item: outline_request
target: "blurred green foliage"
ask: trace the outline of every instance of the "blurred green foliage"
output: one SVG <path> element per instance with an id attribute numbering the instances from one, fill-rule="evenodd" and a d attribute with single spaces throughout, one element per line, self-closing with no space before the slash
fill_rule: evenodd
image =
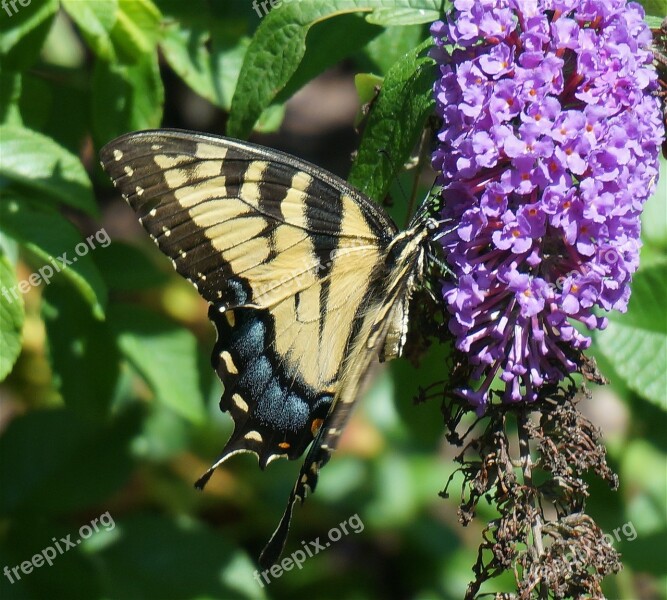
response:
<path id="1" fill-rule="evenodd" d="M 425 54 L 428 25 L 441 11 L 441 0 L 306 0 L 287 2 L 266 16 L 249 1 L 113 0 L 36 0 L 4 5 L 0 13 L 0 289 L 0 394 L 0 569 L 21 564 L 108 511 L 115 526 L 102 528 L 71 550 L 17 580 L 0 573 L 0 598 L 462 598 L 486 514 L 464 530 L 456 522 L 456 497 L 445 501 L 436 496 L 453 470 L 453 449 L 444 446 L 438 405 L 411 405 L 418 385 L 444 378 L 442 350 L 433 349 L 418 370 L 401 360 L 379 373 L 351 423 L 339 451 L 323 472 L 317 492 L 296 514 L 286 555 L 358 513 L 364 527 L 263 588 L 253 576 L 257 554 L 280 517 L 299 465 L 280 462 L 261 473 L 251 457 L 238 456 L 217 472 L 203 494 L 192 487 L 230 435 L 231 419 L 217 408 L 221 387 L 207 363 L 213 336 L 204 305 L 136 229 L 125 231 L 133 215 L 120 204 L 96 162 L 97 149 L 116 136 L 131 130 L 184 124 L 178 101 L 188 88 L 220 114 L 228 135 L 240 137 L 279 130 L 287 100 L 320 73 L 344 60 L 356 72 L 359 95 L 372 104 L 349 178 L 380 201 L 415 147 L 431 107 L 432 64 Z M 667 388 L 667 165 L 656 194 L 647 204 L 643 264 L 635 279 L 629 312 L 612 318 L 609 329 L 597 335 L 591 352 L 613 384 L 596 394 L 590 407 L 594 416 L 609 416 L 606 439 L 612 464 L 622 479 L 617 494 L 594 483 L 588 511 L 610 532 L 631 522 L 637 539 L 621 534 L 614 542 L 624 555 L 625 571 L 606 582 L 608 598 L 658 598 L 667 584 L 666 392 Z M 45 268 L 64 253 L 77 260 L 47 281 Z M 112 244 L 76 248 L 94 233 L 112 231 Z M 659 1 L 646 4 L 654 19 L 667 11 Z M 401 217 L 407 208 L 399 203 L 392 212 Z M 389 149 L 393 161 L 387 163 L 380 150 Z"/>

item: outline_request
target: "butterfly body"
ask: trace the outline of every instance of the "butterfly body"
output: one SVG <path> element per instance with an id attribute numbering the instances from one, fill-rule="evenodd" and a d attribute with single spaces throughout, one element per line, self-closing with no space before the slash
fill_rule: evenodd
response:
<path id="1" fill-rule="evenodd" d="M 262 468 L 277 457 L 296 459 L 311 445 L 281 522 L 262 557 L 264 564 L 278 559 L 287 532 L 293 504 L 315 488 L 319 469 L 328 461 L 358 395 L 363 378 L 373 359 L 388 360 L 400 355 L 405 343 L 410 297 L 423 278 L 429 247 L 429 219 L 417 217 L 408 229 L 400 231 L 380 207 L 345 182 L 320 168 L 280 152 L 232 139 L 175 130 L 158 130 L 129 134 L 113 141 L 101 151 L 102 163 L 146 229 L 180 274 L 190 280 L 210 304 L 209 315 L 218 333 L 211 363 L 225 385 L 220 407 L 234 418 L 234 431 L 214 465 L 197 483 L 202 487 L 220 463 L 238 452 L 255 452 Z"/>

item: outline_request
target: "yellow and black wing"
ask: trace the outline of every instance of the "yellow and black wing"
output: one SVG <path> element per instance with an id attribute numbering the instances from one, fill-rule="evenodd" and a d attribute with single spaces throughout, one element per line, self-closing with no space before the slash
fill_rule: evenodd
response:
<path id="1" fill-rule="evenodd" d="M 262 468 L 275 457 L 298 458 L 317 436 L 302 469 L 284 517 L 265 554 L 265 563 L 275 560 L 282 549 L 293 503 L 315 487 L 318 469 L 327 461 L 356 395 L 361 377 L 393 322 L 404 313 L 400 296 L 409 268 L 403 255 L 387 259 L 399 231 L 381 209 L 338 177 L 286 154 L 232 139 L 175 130 L 157 130 L 124 135 L 101 150 L 102 163 L 146 229 L 180 274 L 192 282 L 210 304 L 209 315 L 219 333 L 211 360 L 225 387 L 220 408 L 232 414 L 235 430 L 214 465 L 197 483 L 203 487 L 215 467 L 235 452 L 255 452 Z"/>

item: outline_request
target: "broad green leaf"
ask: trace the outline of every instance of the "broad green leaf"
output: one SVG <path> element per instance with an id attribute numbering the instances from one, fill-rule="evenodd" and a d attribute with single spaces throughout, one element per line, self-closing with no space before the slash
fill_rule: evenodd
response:
<path id="1" fill-rule="evenodd" d="M 92 215 L 98 214 L 92 191 L 92 186 L 85 170 L 79 159 L 50 138 L 34 131 L 15 125 L 0 125 L 0 175 L 19 183 L 23 189 L 33 191 L 35 201 L 45 195 Z"/>
<path id="2" fill-rule="evenodd" d="M 665 453 L 655 446 L 648 440 L 640 438 L 634 438 L 627 444 L 621 459 L 619 477 L 628 490 L 636 490 L 627 507 L 628 514 L 640 534 L 654 533 L 664 528 L 667 524 L 667 496 L 664 491 L 667 487 L 667 471 L 665 467 Z M 664 437 L 664 416 L 661 414 L 663 426 L 662 433 Z"/>
<path id="3" fill-rule="evenodd" d="M 93 98 L 92 102 L 93 126 L 97 145 L 101 146 L 122 134 L 130 131 L 154 128 L 159 127 L 162 117 L 164 101 L 164 90 L 156 56 L 150 54 L 130 66 L 98 60 L 95 67 L 93 77 Z"/>
<path id="4" fill-rule="evenodd" d="M 133 291 L 150 289 L 163 284 L 168 280 L 168 276 L 155 264 L 151 261 L 145 253 L 135 246 L 116 240 L 103 252 L 96 253 L 93 258 L 108 288 L 115 291 Z"/>
<path id="5" fill-rule="evenodd" d="M 205 29 L 184 28 L 182 24 L 174 22 L 169 24 L 161 41 L 160 46 L 169 65 L 184 82 L 196 93 L 216 106 L 223 106 L 223 98 L 213 71 L 212 59 L 207 45 L 210 40 L 210 33 Z"/>
<path id="6" fill-rule="evenodd" d="M 660 177 L 657 183 L 656 189 L 652 197 L 647 200 L 642 215 L 642 240 L 660 250 L 664 253 L 667 252 L 667 159 L 661 156 L 660 159 Z"/>
<path id="7" fill-rule="evenodd" d="M 420 360 L 417 367 L 407 360 L 393 361 L 390 366 L 395 389 L 395 396 L 398 401 L 396 407 L 401 423 L 410 433 L 409 437 L 414 440 L 413 444 L 422 447 L 427 451 L 433 451 L 444 432 L 444 426 L 440 414 L 440 404 L 436 401 L 426 401 L 416 404 L 412 401 L 419 396 L 420 389 L 436 381 L 448 380 L 449 375 L 444 366 L 452 363 L 452 348 L 443 344 L 434 344 Z M 418 327 L 419 323 L 414 322 L 413 327 Z"/>
<path id="8" fill-rule="evenodd" d="M 200 378 L 197 359 L 198 351 L 196 338 L 189 330 L 139 306 L 127 305 L 116 305 L 109 308 L 109 322 L 117 337 L 117 342 L 122 354 L 146 381 L 155 395 L 157 401 L 162 402 L 180 415 L 195 423 L 203 422 L 205 415 L 203 395 L 200 386 Z"/>
<path id="9" fill-rule="evenodd" d="M 21 98 L 19 104 L 24 127 L 37 131 L 55 140 L 71 153 L 78 156 L 81 151 L 86 148 L 85 142 L 90 133 L 90 94 L 87 87 L 82 87 L 75 77 L 55 81 L 51 78 L 41 76 L 38 72 L 23 73 Z"/>
<path id="10" fill-rule="evenodd" d="M 266 595 L 253 576 L 255 566 L 246 554 L 236 549 L 221 535 L 216 534 L 189 520 L 181 519 L 177 521 L 170 518 L 150 515 L 140 515 L 117 522 L 118 534 L 114 543 L 103 549 L 96 557 L 101 564 L 106 575 L 104 580 L 107 587 L 103 596 L 110 598 L 213 598 L 241 600 L 264 599 Z"/>
<path id="11" fill-rule="evenodd" d="M 660 29 L 664 18 L 659 17 L 650 15 L 646 15 L 644 19 L 649 28 L 654 29 Z"/>
<path id="12" fill-rule="evenodd" d="M 53 112 L 53 87 L 40 78 L 36 77 L 28 71 L 20 76 L 19 96 L 17 102 L 18 115 L 15 124 L 40 133 L 53 139 L 57 139 L 59 144 L 66 149 L 71 150 L 64 142 L 62 138 L 45 131 L 49 120 Z M 58 114 L 59 119 L 62 120 L 62 114 Z"/>
<path id="13" fill-rule="evenodd" d="M 249 44 L 249 38 L 243 37 L 230 47 L 220 37 L 225 35 L 224 30 L 208 27 L 204 24 L 186 27 L 181 23 L 172 23 L 166 30 L 160 46 L 168 63 L 192 90 L 213 104 L 225 110 L 229 110 L 245 53 Z"/>
<path id="14" fill-rule="evenodd" d="M 86 509 L 104 501 L 126 481 L 132 469 L 132 462 L 128 448 L 133 437 L 137 435 L 140 423 L 139 411 L 126 411 L 110 423 L 100 424 L 77 417 L 70 411 L 63 409 L 33 411 L 12 420 L 0 439 L 0 490 L 0 515 L 7 516 L 19 513 L 32 513 L 36 515 L 57 514 L 65 511 Z"/>
<path id="15" fill-rule="evenodd" d="M 431 43 L 429 39 L 417 48 L 407 54 L 388 71 L 377 100 L 373 103 L 357 156 L 349 176 L 349 181 L 372 198 L 379 200 L 384 197 L 391 183 L 409 157 L 422 131 L 426 120 L 434 104 L 432 89 L 434 78 L 432 59 L 422 56 L 425 50 Z M 384 150 L 389 153 L 389 158 L 383 154 Z"/>
<path id="16" fill-rule="evenodd" d="M 234 96 L 228 126 L 228 134 L 234 137 L 247 137 L 262 112 L 286 86 L 298 68 L 306 52 L 306 39 L 309 29 L 317 23 L 343 14 L 359 12 L 368 13 L 388 6 L 381 0 L 334 0 L 324 3 L 318 0 L 301 0 L 297 2 L 285 3 L 276 10 L 272 10 L 262 21 L 255 33 L 247 52 Z M 397 8 L 430 9 L 437 10 L 440 4 L 439 0 L 394 0 L 393 4 Z"/>
<path id="17" fill-rule="evenodd" d="M 412 25 L 410 26 L 398 26 L 386 28 L 384 32 L 377 37 L 368 44 L 365 50 L 366 55 L 371 59 L 382 75 L 385 75 L 393 65 L 407 53 L 418 45 L 423 39 L 425 34 L 423 25 Z"/>
<path id="18" fill-rule="evenodd" d="M 110 33 L 117 55 L 123 62 L 132 63 L 139 61 L 144 61 L 153 54 L 161 35 L 160 25 L 162 17 L 160 11 L 151 0 L 118 0 L 115 23 Z"/>
<path id="19" fill-rule="evenodd" d="M 346 57 L 354 54 L 383 32 L 382 28 L 368 23 L 362 16 L 355 14 L 342 14 L 333 19 L 329 19 L 316 23 L 309 29 L 306 39 L 306 51 L 298 67 L 283 90 L 277 96 L 277 101 L 286 101 L 307 83 L 325 70 L 337 64 Z M 341 44 L 341 31 L 345 31 L 345 43 Z"/>
<path id="20" fill-rule="evenodd" d="M 63 8 L 79 28 L 83 36 L 90 47 L 100 58 L 110 60 L 114 58 L 115 53 L 110 34 L 116 22 L 117 13 L 119 9 L 118 0 L 95 0 L 94 2 L 77 0 L 61 0 Z"/>
<path id="21" fill-rule="evenodd" d="M 430 23 L 439 19 L 441 15 L 440 10 L 436 9 L 391 8 L 382 8 L 374 11 L 366 17 L 367 21 L 374 24 L 386 26 L 394 26 L 415 25 L 419 24 Z"/>
<path id="22" fill-rule="evenodd" d="M 7 577 L 0 578 L 0 597 L 5 600 L 23 598 L 72 598 L 73 582 L 76 582 L 76 595 L 81 598 L 99 598 L 101 593 L 98 581 L 99 577 L 92 559 L 81 552 L 81 545 L 58 556 L 55 568 L 49 568 L 48 563 L 44 563 L 42 568 L 35 569 L 27 576 L 18 571 L 23 577 L 10 583 Z M 53 547 L 54 539 L 59 540 L 69 535 L 76 537 L 77 528 L 89 519 L 85 517 L 53 514 L 38 509 L 33 512 L 20 513 L 12 516 L 3 534 L 4 548 L 0 547 L 0 565 L 19 565 L 43 548 Z M 94 538 L 102 537 L 103 533 L 97 533 Z"/>
<path id="23" fill-rule="evenodd" d="M 0 229 L 18 242 L 37 259 L 40 264 L 29 280 L 20 284 L 27 290 L 30 286 L 47 285 L 55 278 L 63 278 L 72 285 L 91 308 L 92 314 L 99 319 L 103 319 L 107 298 L 106 287 L 89 253 L 104 251 L 104 245 L 110 241 L 105 230 L 99 230 L 85 240 L 73 225 L 58 213 L 39 210 L 28 201 L 21 199 L 9 199 L 0 203 Z"/>
<path id="24" fill-rule="evenodd" d="M 192 4 L 176 0 L 156 0 L 165 17 L 166 24 L 160 46 L 165 58 L 172 68 L 193 91 L 225 111 L 229 111 L 246 50 L 250 42 L 250 34 L 259 21 L 249 2 Z"/>
<path id="25" fill-rule="evenodd" d="M 43 317 L 46 328 L 48 348 L 48 356 L 54 376 L 55 387 L 60 393 L 67 407 L 82 416 L 103 420 L 108 417 L 119 375 L 120 356 L 107 323 L 94 318 L 79 295 L 70 287 L 54 282 L 44 290 Z"/>
<path id="26" fill-rule="evenodd" d="M 642 4 L 645 10 L 646 14 L 652 16 L 656 17 L 661 20 L 665 19 L 667 12 L 667 0 L 641 0 L 640 4 Z"/>
<path id="27" fill-rule="evenodd" d="M 142 432 L 133 443 L 133 454 L 142 460 L 161 461 L 171 459 L 184 452 L 188 451 L 191 440 L 189 433 L 191 428 L 189 423 L 183 419 L 171 409 L 160 403 L 152 403 L 149 414 L 145 420 Z"/>
<path id="28" fill-rule="evenodd" d="M 33 0 L 25 7 L 18 0 L 12 4 L 5 2 L 2 6 L 0 14 L 0 57 L 3 71 L 22 71 L 27 69 L 38 59 L 40 51 L 48 33 L 59 6 L 58 0 Z"/>
<path id="29" fill-rule="evenodd" d="M 4 380 L 11 371 L 20 353 L 22 344 L 22 331 L 25 314 L 22 295 L 18 288 L 18 283 L 14 269 L 7 256 L 0 249 L 0 381 Z"/>
<path id="30" fill-rule="evenodd" d="M 607 329 L 597 334 L 596 339 L 600 350 L 612 364 L 618 373 L 625 379 L 628 386 L 640 395 L 667 410 L 667 316 L 664 309 L 664 300 L 667 295 L 667 261 L 651 266 L 636 273 L 632 283 L 632 293 L 627 313 L 623 315 L 611 315 Z"/>

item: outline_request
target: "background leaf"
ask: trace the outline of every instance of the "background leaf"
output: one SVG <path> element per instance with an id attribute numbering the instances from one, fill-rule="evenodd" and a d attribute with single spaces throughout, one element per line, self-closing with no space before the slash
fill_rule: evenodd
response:
<path id="1" fill-rule="evenodd" d="M 156 128 L 161 122 L 164 100 L 164 91 L 156 56 L 150 54 L 140 58 L 134 63 L 129 65 L 98 60 L 95 67 L 93 78 L 93 87 L 92 110 L 95 136 L 100 146 L 128 131 Z"/>
<path id="2" fill-rule="evenodd" d="M 63 278 L 71 283 L 89 305 L 93 314 L 98 318 L 103 318 L 107 297 L 106 287 L 96 267 L 89 255 L 90 251 L 103 251 L 101 244 L 94 236 L 86 243 L 74 226 L 58 213 L 39 210 L 28 201 L 17 198 L 0 204 L 0 229 L 21 244 L 41 262 L 38 270 L 40 276 L 36 284 L 31 281 L 29 285 L 49 285 L 52 278 Z M 99 238 L 103 244 L 109 238 L 100 234 Z M 59 259 L 65 254 L 64 261 Z"/>
<path id="3" fill-rule="evenodd" d="M 43 314 L 48 339 L 50 363 L 54 372 L 56 386 L 67 406 L 80 415 L 103 420 L 108 414 L 115 391 L 120 369 L 120 355 L 107 323 L 94 318 L 82 299 L 70 287 L 54 282 L 45 290 Z"/>
<path id="4" fill-rule="evenodd" d="M 150 0 L 118 0 L 118 8 L 114 25 L 110 33 L 111 39 L 121 62 L 130 63 L 144 60 L 153 53 L 160 38 L 161 32 L 160 24 L 161 14 L 156 5 Z"/>
<path id="5" fill-rule="evenodd" d="M 58 0 L 34 0 L 26 6 L 16 2 L 13 7 L 7 4 L 7 9 L 2 9 L 0 21 L 0 56 L 2 60 L 3 70 L 18 71 L 26 69 L 32 65 L 37 59 L 41 48 L 47 36 L 53 20 L 58 9 Z"/>
<path id="6" fill-rule="evenodd" d="M 95 2 L 83 2 L 79 0 L 61 0 L 64 9 L 80 29 L 88 44 L 100 58 L 110 60 L 114 58 L 115 52 L 110 34 L 115 25 L 119 8 L 118 0 L 95 0 Z"/>
<path id="7" fill-rule="evenodd" d="M 0 166 L 0 176 L 5 177 L 19 184 L 32 193 L 36 199 L 46 196 L 95 216 L 97 211 L 89 178 L 80 161 L 51 138 L 17 125 L 0 125 L 0 155 L 2 159 Z"/>
<path id="8" fill-rule="evenodd" d="M 164 403 L 180 415 L 195 423 L 201 423 L 205 417 L 197 358 L 198 354 L 196 340 L 190 332 L 154 313 L 137 306 L 123 305 L 114 305 L 109 312 L 110 326 L 115 333 L 121 353 L 143 377 L 152 389 L 157 401 Z"/>
<path id="9" fill-rule="evenodd" d="M 76 417 L 73 413 L 63 410 L 36 411 L 14 420 L 0 439 L 0 453 L 4 459 L 0 463 L 0 514 L 4 516 L 38 510 L 40 514 L 55 514 L 74 509 L 82 509 L 102 501 L 123 484 L 129 475 L 133 463 L 128 452 L 128 442 L 137 432 L 140 422 L 139 411 L 128 412 L 111 423 L 96 425 Z"/>
<path id="10" fill-rule="evenodd" d="M 306 52 L 306 39 L 309 29 L 316 23 L 348 13 L 359 12 L 371 12 L 379 7 L 377 2 L 358 0 L 333 0 L 324 4 L 316 0 L 301 0 L 297 2 L 286 3 L 278 10 L 272 11 L 264 17 L 248 48 L 233 100 L 228 125 L 228 134 L 233 137 L 247 137 L 262 112 L 288 83 L 301 63 Z M 435 0 L 393 0 L 394 8 L 439 9 L 439 3 Z"/>
<path id="11" fill-rule="evenodd" d="M 22 330 L 24 319 L 24 308 L 22 295 L 18 291 L 18 282 L 13 266 L 4 252 L 0 248 L 0 375 L 0 381 L 4 380 L 7 375 L 11 370 L 21 350 Z M 13 290 L 19 298 L 14 297 Z"/>
<path id="12" fill-rule="evenodd" d="M 373 104 L 357 155 L 348 179 L 354 185 L 372 198 L 379 200 L 385 196 L 392 181 L 403 167 L 404 162 L 408 159 L 424 127 L 425 121 L 433 106 L 432 87 L 434 79 L 432 58 L 420 56 L 431 43 L 428 41 L 406 55 L 390 69 L 385 78 L 379 96 Z M 388 157 L 382 152 L 388 152 Z"/>
<path id="13" fill-rule="evenodd" d="M 611 315 L 607 329 L 596 335 L 599 350 L 605 355 L 619 374 L 624 377 L 629 387 L 645 398 L 667 410 L 667 373 L 665 369 L 667 362 L 667 318 L 664 311 L 664 300 L 667 295 L 667 261 L 641 270 L 633 276 L 632 291 L 627 314 L 623 315 Z"/>
<path id="14" fill-rule="evenodd" d="M 186 597 L 209 598 L 260 599 L 267 597 L 253 578 L 254 566 L 247 556 L 235 550 L 221 538 L 192 522 L 145 515 L 126 520 L 118 525 L 119 534 L 115 542 L 101 552 L 100 558 L 108 575 L 106 592 L 109 597 Z"/>

